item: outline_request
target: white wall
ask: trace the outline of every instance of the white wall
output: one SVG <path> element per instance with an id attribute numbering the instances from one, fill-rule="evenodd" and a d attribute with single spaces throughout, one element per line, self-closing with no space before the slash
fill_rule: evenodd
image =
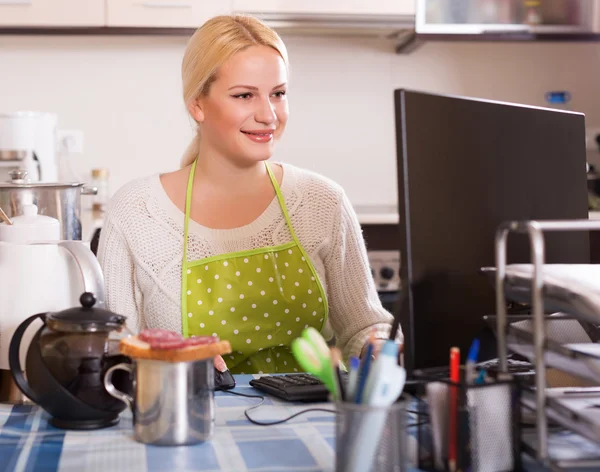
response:
<path id="1" fill-rule="evenodd" d="M 570 108 L 586 113 L 588 125 L 600 127 L 600 44 L 514 43 L 429 43 L 410 55 L 395 55 L 392 43 L 375 39 L 284 37 L 289 49 L 292 66 L 290 98 L 291 121 L 276 158 L 315 170 L 333 178 L 344 186 L 354 204 L 360 207 L 394 205 L 396 201 L 395 152 L 393 88 L 402 87 L 543 105 L 545 91 L 567 89 L 574 95 Z M 111 172 L 111 192 L 135 177 L 177 168 L 180 156 L 192 135 L 192 128 L 181 103 L 180 64 L 186 41 L 183 37 L 118 37 L 0 36 L 0 112 L 27 109 L 53 111 L 59 114 L 60 128 L 82 129 L 85 137 L 84 152 L 75 164 L 82 176 L 88 177 L 91 167 L 107 166 Z"/>

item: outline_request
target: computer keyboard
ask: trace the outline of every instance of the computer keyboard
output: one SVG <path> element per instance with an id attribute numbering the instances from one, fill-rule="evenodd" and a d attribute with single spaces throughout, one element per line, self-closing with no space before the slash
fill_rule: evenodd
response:
<path id="1" fill-rule="evenodd" d="M 324 402 L 329 400 L 329 392 L 323 383 L 317 377 L 304 373 L 296 373 L 298 374 L 274 375 L 263 376 L 249 382 L 252 387 L 284 400 L 294 402 Z"/>

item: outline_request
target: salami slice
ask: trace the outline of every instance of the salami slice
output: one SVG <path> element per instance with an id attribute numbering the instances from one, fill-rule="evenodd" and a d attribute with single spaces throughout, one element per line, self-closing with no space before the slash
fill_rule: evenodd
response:
<path id="1" fill-rule="evenodd" d="M 139 335 L 139 339 L 145 342 L 152 343 L 152 341 L 168 341 L 183 340 L 183 337 L 179 334 L 175 332 L 163 329 L 158 329 L 146 329 L 142 331 Z"/>
<path id="2" fill-rule="evenodd" d="M 211 344 L 219 341 L 219 337 L 209 336 L 199 336 L 197 337 L 191 337 L 185 340 L 185 345 L 188 346 Z"/>
<path id="3" fill-rule="evenodd" d="M 169 339 L 167 340 L 152 340 L 149 342 L 151 349 L 158 350 L 173 350 L 182 348 L 187 346 L 184 339 Z"/>

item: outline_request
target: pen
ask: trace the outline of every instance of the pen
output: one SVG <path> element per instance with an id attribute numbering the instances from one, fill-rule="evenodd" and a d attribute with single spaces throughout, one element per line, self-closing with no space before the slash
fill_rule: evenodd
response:
<path id="1" fill-rule="evenodd" d="M 480 343 L 479 339 L 475 338 L 473 341 L 469 351 L 465 366 L 466 383 L 471 385 L 474 383 L 476 375 L 475 367 L 475 363 L 477 362 Z"/>
<path id="2" fill-rule="evenodd" d="M 346 394 L 347 400 L 352 402 L 355 401 L 356 395 L 357 384 L 359 372 L 360 364 L 360 359 L 354 355 L 349 358 L 349 366 L 348 381 L 347 385 Z"/>
<path id="3" fill-rule="evenodd" d="M 356 391 L 355 403 L 359 404 L 362 403 L 363 399 L 364 388 L 367 380 L 374 348 L 373 344 L 369 343 L 364 357 L 361 366 L 358 378 L 357 390 Z"/>
<path id="4" fill-rule="evenodd" d="M 456 472 L 457 448 L 457 434 L 458 420 L 457 416 L 458 412 L 458 385 L 460 382 L 460 350 L 457 346 L 450 349 L 450 380 L 454 384 L 450 386 L 450 405 L 449 428 L 449 436 L 448 459 L 449 470 L 452 472 Z"/>
<path id="5" fill-rule="evenodd" d="M 342 401 L 346 401 L 347 397 L 344 384 L 342 379 L 340 367 L 341 357 L 342 357 L 341 352 L 339 349 L 335 347 L 331 349 L 331 359 L 332 367 L 334 371 L 338 389 L 337 390 L 339 393 L 338 399 Z"/>

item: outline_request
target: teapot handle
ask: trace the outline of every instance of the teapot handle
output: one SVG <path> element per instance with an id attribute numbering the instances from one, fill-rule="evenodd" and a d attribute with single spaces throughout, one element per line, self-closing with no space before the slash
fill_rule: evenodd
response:
<path id="1" fill-rule="evenodd" d="M 84 287 L 84 292 L 90 292 L 94 295 L 99 305 L 104 304 L 104 282 L 102 270 L 98 260 L 94 254 L 79 241 L 62 241 L 57 244 L 68 251 L 73 257 L 76 263 L 82 278 Z"/>
<path id="2" fill-rule="evenodd" d="M 123 370 L 128 372 L 131 374 L 133 373 L 133 369 L 131 365 L 127 363 L 120 363 L 109 368 L 106 373 L 104 379 L 104 385 L 106 390 L 110 395 L 119 400 L 125 403 L 131 410 L 134 414 L 134 406 L 133 408 L 134 401 L 132 397 L 122 392 L 115 387 L 112 382 L 112 376 L 115 370 Z"/>
<path id="3" fill-rule="evenodd" d="M 32 322 L 39 318 L 45 323 L 45 317 L 46 313 L 41 313 L 39 314 L 33 315 L 23 321 L 15 331 L 11 339 L 9 347 L 9 365 L 14 381 L 23 394 L 36 403 L 40 402 L 36 399 L 37 395 L 33 392 L 25 378 L 20 362 L 20 347 L 23 335 Z"/>
<path id="4" fill-rule="evenodd" d="M 85 247 L 81 241 L 66 240 L 56 243 L 40 242 L 32 243 L 36 245 L 51 245 L 56 244 L 69 252 L 74 259 L 82 279 L 84 288 L 84 292 L 89 292 L 93 294 L 99 306 L 104 305 L 104 279 L 101 267 L 98 260 L 92 251 Z"/>

